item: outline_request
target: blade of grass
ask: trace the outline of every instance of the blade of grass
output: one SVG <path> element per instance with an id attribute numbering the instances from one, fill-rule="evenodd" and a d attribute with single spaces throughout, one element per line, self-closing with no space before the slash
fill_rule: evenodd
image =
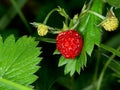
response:
<path id="1" fill-rule="evenodd" d="M 14 17 L 15 17 L 17 13 L 16 10 L 15 11 L 13 7 L 11 7 L 7 12 L 0 20 L 0 30 L 4 30 L 9 24 Z M 19 0 L 16 2 L 18 7 L 21 9 L 23 7 L 27 0 Z"/>
<path id="2" fill-rule="evenodd" d="M 111 56 L 105 64 L 100 74 L 97 85 L 97 89 L 95 90 L 100 90 L 101 85 L 104 74 L 108 66 L 112 60 L 116 55 L 114 52 L 112 56 L 111 54 Z M 120 45 L 117 50 L 118 52 L 120 49 Z"/>
<path id="3" fill-rule="evenodd" d="M 94 72 L 93 76 L 92 89 L 90 90 L 94 90 L 95 89 L 97 84 L 96 85 L 98 74 L 99 69 L 100 57 L 101 59 L 100 54 L 100 48 L 98 48 L 98 50 L 96 52 L 96 63 Z"/>
<path id="4" fill-rule="evenodd" d="M 115 49 L 106 45 L 102 44 L 101 43 L 100 47 L 116 55 L 119 57 L 120 57 L 120 51 L 118 51 Z"/>
<path id="5" fill-rule="evenodd" d="M 10 1 L 12 4 L 14 8 L 17 12 L 22 21 L 26 27 L 29 33 L 32 35 L 32 32 L 30 27 L 25 17 L 21 11 L 21 10 L 18 6 L 18 5 L 15 0 L 10 0 Z"/>

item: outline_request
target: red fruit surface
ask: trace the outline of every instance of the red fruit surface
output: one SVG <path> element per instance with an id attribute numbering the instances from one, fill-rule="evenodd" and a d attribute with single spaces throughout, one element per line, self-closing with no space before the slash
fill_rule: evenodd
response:
<path id="1" fill-rule="evenodd" d="M 73 59 L 77 56 L 79 55 L 82 50 L 83 45 L 83 41 L 81 36 L 77 31 L 73 30 L 66 30 L 68 31 L 64 31 L 60 33 L 59 33 L 56 39 L 56 47 L 61 54 L 66 58 Z"/>

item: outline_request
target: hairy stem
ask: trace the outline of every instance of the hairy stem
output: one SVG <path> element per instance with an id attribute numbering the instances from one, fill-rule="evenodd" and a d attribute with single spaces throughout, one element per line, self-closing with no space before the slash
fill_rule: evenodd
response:
<path id="1" fill-rule="evenodd" d="M 89 10 L 88 13 L 90 13 L 102 19 L 103 20 L 106 18 L 100 14 L 97 13 L 93 11 Z"/>
<path id="2" fill-rule="evenodd" d="M 56 8 L 52 10 L 47 14 L 47 15 L 44 21 L 43 20 L 43 24 L 46 24 L 51 14 L 57 10 Z"/>

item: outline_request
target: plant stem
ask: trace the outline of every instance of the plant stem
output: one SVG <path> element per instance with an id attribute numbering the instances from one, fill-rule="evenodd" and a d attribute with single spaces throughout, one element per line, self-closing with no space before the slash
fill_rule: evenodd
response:
<path id="1" fill-rule="evenodd" d="M 50 43 L 56 43 L 55 39 L 49 38 L 39 37 L 41 38 L 36 38 L 37 41 L 42 41 Z"/>
<path id="2" fill-rule="evenodd" d="M 16 10 L 21 19 L 25 25 L 29 33 L 32 35 L 32 32 L 30 27 L 26 19 L 25 20 L 25 16 L 23 14 L 15 1 L 16 0 L 10 0 L 10 2 L 11 2 L 13 6 Z"/>
<path id="3" fill-rule="evenodd" d="M 108 60 L 105 64 L 101 72 L 98 80 L 97 89 L 95 90 L 100 90 L 101 85 L 104 74 L 107 68 L 107 67 L 115 56 L 115 54 L 113 54 Z M 117 50 L 118 52 L 120 49 L 120 45 Z"/>
<path id="4" fill-rule="evenodd" d="M 70 90 L 75 90 L 74 81 L 74 74 L 71 78 L 70 83 L 71 81 L 71 85 Z"/>
<path id="5" fill-rule="evenodd" d="M 71 29 L 75 29 L 78 25 L 80 23 L 79 19 L 73 27 L 71 27 Z"/>
<path id="6" fill-rule="evenodd" d="M 102 44 L 101 43 L 100 47 L 112 53 L 118 55 L 116 56 L 120 57 L 120 52 L 119 52 L 115 49 L 106 45 Z"/>
<path id="7" fill-rule="evenodd" d="M 97 13 L 93 11 L 89 10 L 88 13 L 90 13 L 96 16 L 97 16 L 103 20 L 106 18 L 100 14 Z"/>
<path id="8" fill-rule="evenodd" d="M 51 14 L 57 10 L 56 8 L 52 10 L 47 14 L 47 15 L 44 21 L 43 20 L 43 24 L 46 24 Z"/>
<path id="9" fill-rule="evenodd" d="M 97 57 L 95 69 L 93 79 L 93 89 L 92 90 L 96 89 L 95 88 L 95 84 L 97 79 L 98 73 L 99 64 L 100 58 L 100 48 L 98 48 L 96 56 Z"/>
<path id="10" fill-rule="evenodd" d="M 30 88 L 24 86 L 11 81 L 1 78 L 0 79 L 0 84 L 2 84 L 9 88 L 10 86 L 12 89 L 19 90 L 34 90 Z"/>

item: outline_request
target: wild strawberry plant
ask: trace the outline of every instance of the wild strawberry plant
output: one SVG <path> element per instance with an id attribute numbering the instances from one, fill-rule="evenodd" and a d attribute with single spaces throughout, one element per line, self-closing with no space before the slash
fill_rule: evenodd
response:
<path id="1" fill-rule="evenodd" d="M 119 43 L 116 45 L 117 49 L 113 48 L 105 43 L 104 42 L 104 32 L 109 33 L 119 32 L 119 20 L 118 16 L 115 11 L 120 9 L 120 0 L 92 0 L 84 2 L 82 9 L 80 9 L 80 13 L 74 14 L 72 18 L 66 11 L 65 9 L 59 6 L 53 9 L 48 13 L 43 22 L 33 22 L 29 25 L 23 14 L 20 9 L 24 5 L 26 0 L 17 1 L 11 0 L 10 1 L 14 8 L 10 9 L 6 15 L 1 19 L 0 24 L 0 29 L 3 30 L 7 26 L 10 21 L 15 15 L 17 13 L 26 27 L 29 33 L 30 37 L 24 36 L 18 38 L 10 34 L 10 37 L 6 32 L 1 33 L 0 42 L 0 90 L 33 90 L 34 88 L 37 90 L 53 90 L 52 86 L 56 83 L 65 87 L 70 90 L 101 90 L 105 87 L 102 85 L 102 81 L 105 81 L 104 76 L 108 66 L 112 72 L 107 74 L 112 74 L 112 77 L 117 78 L 120 83 L 120 63 L 119 59 L 120 55 L 120 43 L 114 39 L 120 38 L 119 34 L 112 40 L 107 43 L 115 41 Z M 56 16 L 59 14 L 63 18 L 62 23 L 62 27 L 56 27 L 49 24 L 49 20 L 55 11 L 56 11 L 54 19 L 58 19 Z M 52 58 L 55 63 L 51 62 L 51 56 L 50 58 L 49 57 L 52 51 L 47 50 L 47 46 L 45 46 L 45 52 L 43 47 L 43 53 L 39 47 L 42 47 L 38 44 L 38 40 L 40 44 L 43 42 L 47 43 L 49 46 L 51 42 L 55 50 L 51 54 L 52 57 L 58 57 L 56 62 L 56 58 Z M 88 69 L 90 61 L 92 64 L 89 69 L 93 75 L 85 72 Z M 82 86 L 81 84 L 89 80 L 93 81 Z M 32 24 L 37 29 L 36 31 L 31 29 Z M 9 13 L 10 17 L 8 21 L 6 20 L 8 15 Z M 43 56 L 42 65 L 40 62 L 41 60 L 41 56 Z M 39 70 L 39 62 L 42 66 Z M 56 69 L 51 68 L 49 67 L 56 66 Z M 107 9 L 105 5 L 109 5 L 108 10 Z M 51 24 L 56 24 L 53 20 Z M 61 23 L 59 20 L 56 23 Z M 50 60 L 50 61 L 46 61 L 46 59 Z M 78 78 L 76 81 L 76 75 Z M 62 69 L 63 72 L 61 72 L 61 67 Z M 36 75 L 33 73 L 37 72 Z M 42 19 L 44 17 L 40 16 Z M 80 77 L 85 77 L 81 79 Z M 109 90 L 108 88 L 104 90 Z M 12 13 L 9 12 L 15 11 Z M 48 56 L 44 54 L 48 54 Z M 95 71 L 93 70 L 95 67 Z M 84 74 L 80 74 L 84 72 Z M 48 37 L 51 36 L 52 38 Z M 47 64 L 50 63 L 50 65 Z M 35 82 L 35 84 L 32 83 Z M 17 5 L 18 2 L 18 7 Z M 58 89 L 53 89 L 56 90 Z"/>
<path id="2" fill-rule="evenodd" d="M 91 6 L 91 1 L 89 4 L 88 2 L 88 7 L 85 3 L 81 11 L 81 13 L 74 16 L 73 19 L 70 19 L 69 14 L 68 16 L 64 9 L 59 7 L 51 11 L 48 15 L 43 24 L 46 24 L 46 22 L 51 12 L 56 11 L 62 16 L 65 17 L 65 20 L 63 24 L 63 28 L 61 29 L 50 28 L 52 29 L 48 30 L 54 34 L 58 33 L 58 35 L 56 39 L 56 46 L 57 50 L 55 50 L 54 54 L 62 54 L 62 55 L 59 60 L 58 66 L 60 67 L 64 65 L 65 65 L 64 72 L 66 74 L 70 73 L 70 77 L 71 76 L 75 73 L 75 71 L 79 73 L 79 75 L 82 68 L 83 70 L 87 63 L 87 55 L 91 56 L 92 53 L 96 45 L 100 48 L 106 49 L 107 51 L 109 47 L 101 43 L 102 36 L 101 32 L 102 32 L 100 25 L 106 30 L 109 31 L 113 31 L 117 29 L 119 24 L 119 22 L 113 11 L 113 6 L 106 14 L 106 16 L 102 16 L 103 5 L 103 1 L 97 0 L 95 0 Z M 99 90 L 101 85 L 101 81 L 103 77 L 105 71 L 104 71 L 113 58 L 112 56 L 105 65 L 105 66 L 102 71 L 98 80 L 97 90 Z M 83 41 L 80 42 L 82 43 L 77 43 L 77 39 L 74 39 L 74 42 L 72 38 L 77 36 L 74 36 L 74 32 L 72 33 L 71 31 L 71 36 L 69 33 L 71 30 L 74 31 L 73 29 L 74 29 L 80 33 L 83 37 Z M 117 51 L 113 50 L 115 51 L 109 51 L 113 53 L 113 54 L 116 52 L 116 56 L 120 56 L 120 54 L 119 50 Z M 99 26 L 95 25 L 98 24 L 99 24 Z M 80 50 L 79 51 L 79 46 L 80 46 Z M 38 24 L 38 26 L 37 29 L 39 26 Z M 78 48 L 76 48 L 77 46 Z M 77 55 L 76 53 L 77 51 Z M 34 23 L 33 24 L 34 26 Z"/>

